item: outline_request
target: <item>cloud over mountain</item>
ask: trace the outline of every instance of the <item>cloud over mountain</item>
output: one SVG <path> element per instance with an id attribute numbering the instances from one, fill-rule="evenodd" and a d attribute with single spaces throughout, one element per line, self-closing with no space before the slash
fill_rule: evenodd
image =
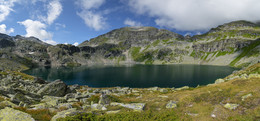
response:
<path id="1" fill-rule="evenodd" d="M 124 22 L 125 25 L 132 26 L 144 26 L 139 22 L 135 21 L 128 18 L 128 20 L 127 18 Z"/>
<path id="2" fill-rule="evenodd" d="M 169 28 L 173 28 L 179 30 L 195 31 L 198 30 L 206 30 L 208 29 L 224 23 L 236 20 L 246 20 L 253 21 L 260 20 L 260 15 L 259 17 L 260 9 L 260 0 L 184 0 L 142 0 L 129 0 L 129 5 L 134 13 L 137 13 L 143 15 L 147 15 L 155 18 L 155 22 L 157 25 Z"/>
<path id="3" fill-rule="evenodd" d="M 105 3 L 105 0 L 78 0 L 74 3 L 81 8 L 81 11 L 76 13 L 78 14 L 77 15 L 81 17 L 84 21 L 87 26 L 94 29 L 94 30 L 98 31 L 104 29 L 107 25 L 106 20 L 107 19 L 103 17 L 102 13 L 95 12 L 95 10 L 99 8 L 99 7 Z"/>

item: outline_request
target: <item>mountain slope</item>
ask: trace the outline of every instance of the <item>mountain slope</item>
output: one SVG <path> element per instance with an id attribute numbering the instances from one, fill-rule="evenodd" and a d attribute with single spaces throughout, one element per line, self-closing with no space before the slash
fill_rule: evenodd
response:
<path id="1" fill-rule="evenodd" d="M 88 46 L 95 47 L 104 44 L 114 44 L 123 48 L 116 48 L 121 51 L 124 58 L 123 62 L 130 63 L 162 64 L 180 63 L 187 64 L 205 64 L 222 65 L 243 66 L 248 65 L 252 63 L 257 63 L 257 60 L 259 60 L 259 51 L 258 38 L 260 38 L 260 29 L 259 25 L 246 21 L 236 21 L 228 23 L 218 26 L 217 28 L 213 28 L 208 32 L 204 34 L 191 37 L 184 37 L 175 33 L 164 30 L 160 30 L 155 28 L 147 27 L 127 27 L 115 30 L 88 41 L 83 42 L 79 47 Z M 245 50 L 251 55 L 241 57 L 240 54 L 244 53 Z M 249 45 L 251 49 L 246 49 Z M 156 36 L 160 34 L 164 36 Z M 115 61 L 118 60 L 116 57 Z"/>
<path id="2" fill-rule="evenodd" d="M 199 64 L 222 65 L 229 65 L 237 67 L 241 67 L 251 65 L 258 62 L 260 59 L 259 53 L 260 49 L 259 41 L 260 35 L 260 28 L 259 24 L 255 24 L 247 21 L 236 21 L 224 24 L 212 29 L 208 32 L 204 34 L 191 37 L 187 36 L 185 37 L 176 33 L 171 32 L 167 30 L 150 27 L 126 27 L 114 30 L 82 43 L 78 47 L 71 45 L 66 45 L 60 44 L 55 46 L 49 45 L 33 37 L 25 38 L 27 37 L 17 36 L 13 37 L 3 34 L 0 35 L 0 58 L 10 59 L 13 58 L 9 55 L 15 55 L 25 59 L 32 63 L 40 65 L 63 66 L 73 66 L 93 64 L 101 63 L 104 64 L 122 64 L 129 63 L 152 64 Z"/>

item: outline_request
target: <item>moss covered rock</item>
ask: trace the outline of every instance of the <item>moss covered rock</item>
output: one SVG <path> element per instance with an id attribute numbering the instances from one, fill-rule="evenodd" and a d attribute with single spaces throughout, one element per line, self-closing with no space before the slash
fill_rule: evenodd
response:
<path id="1" fill-rule="evenodd" d="M 48 96 L 44 96 L 42 100 L 40 101 L 44 102 L 49 106 L 54 106 L 54 107 L 58 105 L 59 103 L 63 103 L 67 102 L 65 98 L 64 97 L 60 97 Z"/>
<path id="2" fill-rule="evenodd" d="M 31 117 L 32 116 L 28 114 L 14 109 L 7 107 L 4 109 L 0 110 L 0 120 L 3 121 L 36 121 Z"/>
<path id="3" fill-rule="evenodd" d="M 239 105 L 237 104 L 232 104 L 228 103 L 223 106 L 226 108 L 232 110 L 236 109 Z"/>

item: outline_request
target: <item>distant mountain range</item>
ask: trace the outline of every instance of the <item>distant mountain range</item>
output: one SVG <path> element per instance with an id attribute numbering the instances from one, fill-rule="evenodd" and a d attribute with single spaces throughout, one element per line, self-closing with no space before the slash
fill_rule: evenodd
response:
<path id="1" fill-rule="evenodd" d="M 151 27 L 126 27 L 114 30 L 82 43 L 78 46 L 59 44 L 54 46 L 45 43 L 34 37 L 10 36 L 4 34 L 0 34 L 0 59 L 2 67 L 8 66 L 11 63 L 16 64 L 12 69 L 33 67 L 38 65 L 43 66 L 47 65 L 54 66 L 75 66 L 93 64 L 156 64 L 197 64 L 220 65 L 228 65 L 236 67 L 243 67 L 257 63 L 260 59 L 260 25 L 246 21 L 235 21 L 233 22 L 224 24 L 212 29 L 205 34 L 192 36 L 185 36 L 163 29 L 159 29 Z"/>

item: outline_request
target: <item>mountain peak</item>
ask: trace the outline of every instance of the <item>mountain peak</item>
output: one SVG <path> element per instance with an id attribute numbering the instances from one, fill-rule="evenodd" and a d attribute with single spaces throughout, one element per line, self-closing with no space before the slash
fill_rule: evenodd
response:
<path id="1" fill-rule="evenodd" d="M 241 20 L 237 20 L 239 21 L 235 21 L 223 24 L 224 25 L 219 25 L 218 27 L 214 28 L 213 28 L 208 32 L 210 33 L 222 30 L 231 30 L 244 28 L 243 29 L 247 28 L 260 26 L 257 24 L 249 21 Z"/>
<path id="2" fill-rule="evenodd" d="M 156 30 L 157 28 L 152 27 L 140 26 L 137 26 L 133 27 L 125 27 L 121 28 L 121 30 L 134 31 L 145 31 Z"/>
<path id="3" fill-rule="evenodd" d="M 143 46 L 141 45 L 146 45 L 156 40 L 164 40 L 178 38 L 183 38 L 183 36 L 179 34 L 163 29 L 159 29 L 152 27 L 124 27 L 122 28 L 116 29 L 92 39 L 89 40 L 91 41 L 86 41 L 80 44 L 79 46 L 95 46 L 106 43 L 114 43 L 112 44 L 124 43 L 130 45 L 135 44 L 133 45 L 138 45 Z"/>

